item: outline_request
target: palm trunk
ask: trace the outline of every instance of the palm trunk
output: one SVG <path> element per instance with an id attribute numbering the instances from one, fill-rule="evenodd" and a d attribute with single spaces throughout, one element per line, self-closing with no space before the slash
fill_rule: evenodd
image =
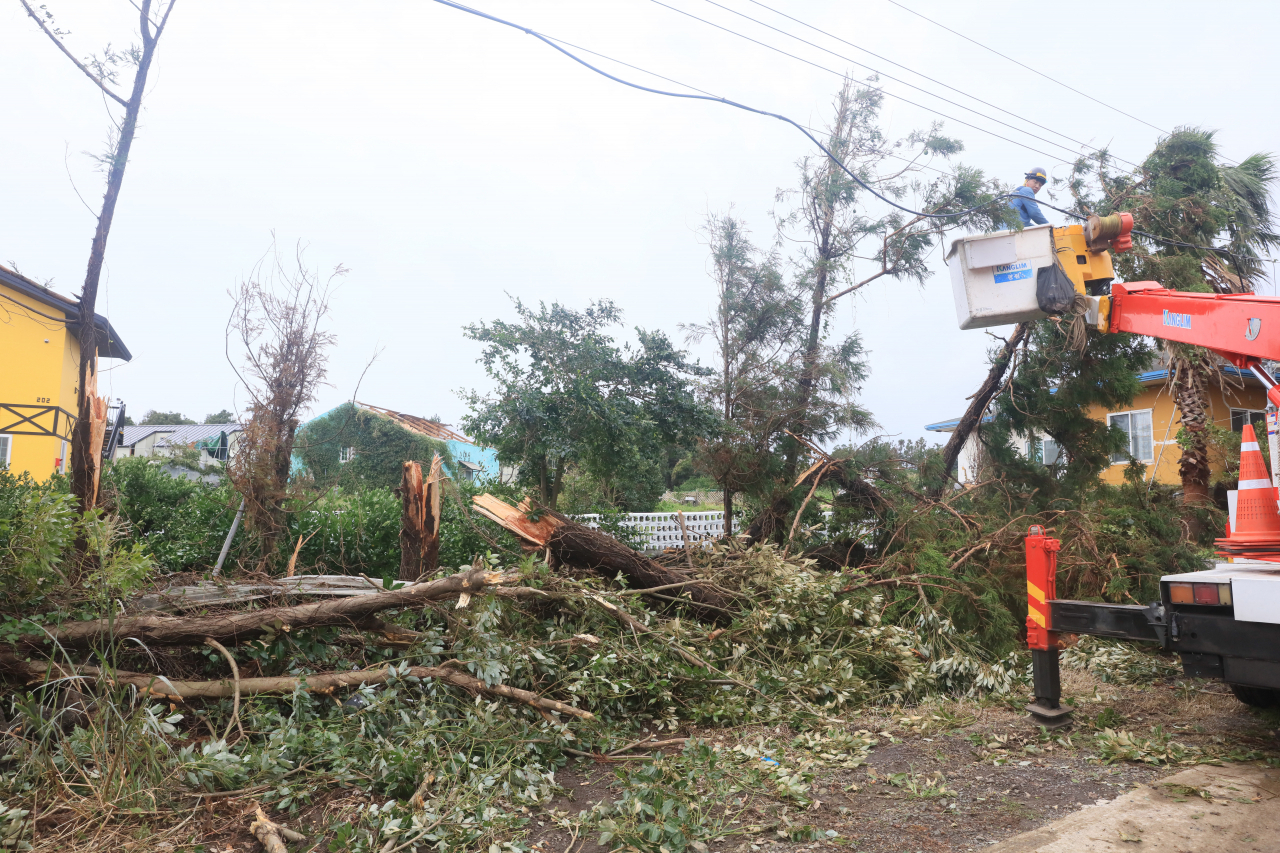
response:
<path id="1" fill-rule="evenodd" d="M 1179 463 L 1179 473 L 1182 481 L 1184 506 L 1191 508 L 1209 504 L 1209 485 L 1211 473 L 1208 450 L 1208 409 L 1207 378 L 1204 363 L 1176 355 L 1170 364 L 1174 375 L 1172 390 L 1175 404 L 1179 410 L 1180 424 L 1184 432 L 1183 450 Z M 1194 535 L 1199 535 L 1201 526 L 1194 513 L 1189 513 L 1187 519 Z"/>

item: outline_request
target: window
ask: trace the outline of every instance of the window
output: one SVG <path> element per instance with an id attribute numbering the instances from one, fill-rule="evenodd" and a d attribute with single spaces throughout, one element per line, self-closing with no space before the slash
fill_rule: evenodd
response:
<path id="1" fill-rule="evenodd" d="M 1047 436 L 1033 436 L 1026 442 L 1026 458 L 1036 463 L 1051 466 L 1057 464 L 1060 459 L 1060 449 L 1055 439 Z"/>
<path id="2" fill-rule="evenodd" d="M 8 469 L 11 457 L 12 443 L 12 437 L 7 435 L 0 435 L 0 470 Z"/>
<path id="3" fill-rule="evenodd" d="M 1127 463 L 1129 456 L 1141 462 L 1153 462 L 1152 414 L 1150 410 L 1111 414 L 1107 417 L 1109 425 L 1118 428 L 1128 436 L 1128 452 L 1113 454 L 1112 464 Z"/>
<path id="4" fill-rule="evenodd" d="M 1257 428 L 1259 423 L 1265 425 L 1265 412 L 1256 410 L 1230 409 L 1231 425 L 1231 430 L 1237 434 L 1242 432 L 1243 426 L 1247 423 L 1253 423 L 1257 432 L 1261 435 L 1266 435 L 1265 426 L 1260 430 Z"/>
<path id="5" fill-rule="evenodd" d="M 339 452 L 339 463 L 346 463 L 352 460 L 356 455 L 356 449 L 353 447 L 342 447 Z"/>

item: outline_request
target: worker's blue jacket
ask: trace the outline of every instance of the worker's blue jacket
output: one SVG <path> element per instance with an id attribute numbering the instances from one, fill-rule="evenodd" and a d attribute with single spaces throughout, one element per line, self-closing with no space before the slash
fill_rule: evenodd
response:
<path id="1" fill-rule="evenodd" d="M 1015 197 L 1009 201 L 1009 206 L 1018 212 L 1021 221 L 1024 226 L 1034 224 L 1048 224 L 1048 220 L 1043 214 L 1035 200 L 1035 193 L 1030 187 L 1023 185 L 1014 190 Z"/>

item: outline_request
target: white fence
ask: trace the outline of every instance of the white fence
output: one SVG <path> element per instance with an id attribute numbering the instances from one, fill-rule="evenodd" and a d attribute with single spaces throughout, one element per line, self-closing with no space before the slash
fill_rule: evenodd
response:
<path id="1" fill-rule="evenodd" d="M 619 523 L 636 531 L 641 542 L 640 550 L 648 552 L 659 552 L 667 548 L 682 548 L 684 541 L 677 514 L 678 513 L 632 513 L 625 516 Z M 724 512 L 720 511 L 684 512 L 685 526 L 691 546 L 708 543 L 724 535 Z M 594 529 L 599 527 L 599 514 L 585 514 L 573 517 L 579 522 Z M 828 511 L 822 513 L 825 519 L 830 520 L 832 513 Z"/>
<path id="2" fill-rule="evenodd" d="M 632 513 L 625 516 L 619 523 L 636 531 L 642 541 L 641 550 L 655 552 L 668 548 L 682 548 L 684 540 L 676 512 L 666 513 Z M 724 511 L 684 513 L 685 524 L 690 544 L 694 545 L 719 538 L 724 534 Z M 584 514 L 574 518 L 588 527 L 598 528 L 599 514 Z"/>

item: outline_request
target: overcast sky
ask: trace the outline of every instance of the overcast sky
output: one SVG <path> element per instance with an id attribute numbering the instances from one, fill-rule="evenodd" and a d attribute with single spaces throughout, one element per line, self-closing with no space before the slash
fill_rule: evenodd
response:
<path id="1" fill-rule="evenodd" d="M 582 308 L 592 299 L 613 299 L 629 324 L 679 334 L 677 324 L 705 318 L 715 298 L 699 228 L 707 213 L 736 208 L 761 242 L 771 241 L 775 191 L 796 185 L 796 160 L 814 152 L 805 137 L 779 122 L 713 104 L 657 97 L 612 84 L 524 34 L 426 0 L 381 2 L 179 0 L 159 48 L 110 240 L 99 304 L 135 356 L 107 373 L 104 387 L 136 416 L 148 409 L 179 410 L 194 418 L 245 403 L 224 353 L 228 292 L 275 243 L 289 254 L 300 242 L 313 269 L 350 268 L 333 300 L 331 381 L 313 415 L 350 398 L 371 355 L 380 353 L 358 392 L 364 402 L 456 423 L 465 410 L 455 390 L 486 387 L 477 345 L 462 337 L 463 324 L 513 316 L 506 294 Z M 1280 3 L 1130 2 L 1097 10 L 1015 2 L 903 0 L 903 4 L 1142 120 L 1128 118 L 949 33 L 886 0 L 769 0 L 768 6 L 1050 129 L 1038 129 L 784 18 L 748 0 L 720 0 L 729 7 L 979 110 L 987 119 L 887 80 L 884 89 L 1017 142 L 947 120 L 945 131 L 966 143 L 961 160 L 1012 183 L 1037 164 L 1062 178 L 1077 146 L 1057 133 L 1139 160 L 1165 130 L 1188 124 L 1215 129 L 1228 159 L 1280 148 L 1280 117 L 1272 107 L 1280 66 L 1257 48 L 1277 33 Z M 0 101 L 5 119 L 0 176 L 0 260 L 70 296 L 80 291 L 95 221 L 75 190 L 97 211 L 104 181 L 85 152 L 103 150 L 109 122 L 101 95 L 29 21 L 17 0 L 0 0 Z M 840 77 L 708 26 L 649 0 L 474 0 L 482 10 L 707 91 L 822 127 Z M 837 328 L 862 331 L 872 367 L 861 399 L 892 436 L 919 437 L 925 424 L 960 414 L 985 373 L 988 335 L 957 330 L 949 281 L 938 256 L 926 287 L 885 280 L 839 306 Z M 76 56 L 136 40 L 136 14 L 125 0 L 48 0 Z M 699 0 L 665 2 L 860 80 L 871 72 Z M 901 137 L 938 116 L 890 97 L 882 114 L 886 134 Z M 601 60 L 618 75 L 666 88 L 664 82 Z M 995 117 L 1062 143 L 1055 146 L 994 123 Z"/>

